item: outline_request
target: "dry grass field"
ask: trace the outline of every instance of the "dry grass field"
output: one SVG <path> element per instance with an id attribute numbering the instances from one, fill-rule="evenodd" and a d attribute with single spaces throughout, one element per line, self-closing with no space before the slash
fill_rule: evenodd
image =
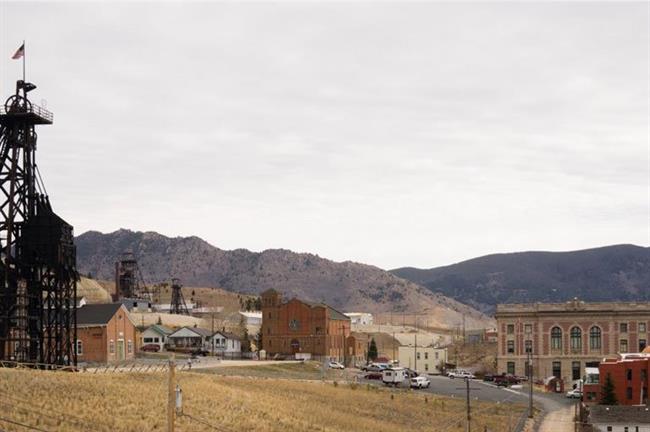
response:
<path id="1" fill-rule="evenodd" d="M 408 431 L 463 431 L 464 402 L 457 399 L 445 399 L 410 391 L 396 392 L 361 385 L 355 388 L 341 384 L 284 380 L 228 377 L 190 372 L 180 372 L 177 380 L 183 391 L 184 413 L 208 424 L 203 424 L 184 415 L 177 420 L 177 432 L 218 430 L 223 431 L 353 431 L 357 432 Z M 0 369 L 0 429 L 8 431 L 22 431 L 27 429 L 1 421 L 8 419 L 33 426 L 45 431 L 84 431 L 103 432 L 166 431 L 165 419 L 167 378 L 165 374 L 97 374 Z M 502 431 L 510 416 L 515 417 L 522 408 L 475 403 L 473 430 Z"/>

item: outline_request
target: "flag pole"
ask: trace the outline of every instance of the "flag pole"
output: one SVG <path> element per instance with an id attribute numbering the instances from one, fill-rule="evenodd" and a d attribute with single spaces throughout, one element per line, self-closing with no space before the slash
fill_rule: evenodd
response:
<path id="1" fill-rule="evenodd" d="M 25 40 L 23 40 L 23 57 L 22 55 L 23 63 L 23 82 L 27 81 L 26 80 L 25 71 L 26 53 Z"/>

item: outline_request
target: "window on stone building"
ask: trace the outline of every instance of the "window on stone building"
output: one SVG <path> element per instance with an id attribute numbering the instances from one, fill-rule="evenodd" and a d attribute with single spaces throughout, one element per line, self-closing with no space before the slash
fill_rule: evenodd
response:
<path id="1" fill-rule="evenodd" d="M 581 338 L 582 333 L 581 329 L 576 326 L 571 328 L 570 332 L 570 336 L 571 348 L 574 351 L 580 351 L 582 348 L 582 336 Z"/>
<path id="2" fill-rule="evenodd" d="M 514 324 L 508 324 L 507 327 L 507 334 L 514 334 L 514 330 L 515 328 Z"/>
<path id="3" fill-rule="evenodd" d="M 627 333 L 628 331 L 628 324 L 626 323 L 620 323 L 620 333 Z"/>
<path id="4" fill-rule="evenodd" d="M 428 360 L 428 352 L 425 352 L 424 355 L 425 360 Z"/>
<path id="5" fill-rule="evenodd" d="M 510 354 L 514 354 L 515 350 L 514 345 L 514 341 L 510 340 L 508 341 L 507 342 L 507 353 Z"/>
<path id="6" fill-rule="evenodd" d="M 77 340 L 76 347 L 76 354 L 79 355 L 83 355 L 83 343 L 81 340 Z"/>
<path id="7" fill-rule="evenodd" d="M 626 390 L 626 397 L 629 401 L 630 400 L 633 398 L 633 392 L 632 387 L 627 387 Z"/>
<path id="8" fill-rule="evenodd" d="M 416 355 L 417 360 L 420 360 L 420 352 L 417 352 Z"/>
<path id="9" fill-rule="evenodd" d="M 128 353 L 132 353 L 133 351 L 133 345 L 132 340 L 128 340 L 127 345 L 127 351 Z"/>
<path id="10" fill-rule="evenodd" d="M 590 330 L 589 336 L 590 342 L 590 349 L 595 350 L 601 349 L 602 338 L 602 334 L 601 329 L 597 326 L 593 326 Z"/>
<path id="11" fill-rule="evenodd" d="M 532 341 L 533 340 L 526 340 L 525 343 L 525 352 L 528 353 L 532 353 L 533 348 Z"/>
<path id="12" fill-rule="evenodd" d="M 638 329 L 639 333 L 645 333 L 646 331 L 646 323 L 644 322 L 639 322 L 638 325 Z"/>
<path id="13" fill-rule="evenodd" d="M 557 361 L 554 361 L 552 364 L 552 374 L 557 378 L 561 378 L 561 362 Z"/>
<path id="14" fill-rule="evenodd" d="M 639 350 L 637 351 L 641 352 L 646 348 L 647 344 L 646 339 L 639 339 Z"/>
<path id="15" fill-rule="evenodd" d="M 524 328 L 524 332 L 527 334 L 531 334 L 532 332 L 532 325 L 530 324 L 525 324 Z"/>
<path id="16" fill-rule="evenodd" d="M 110 340 L 109 343 L 109 353 L 114 354 L 115 352 L 115 345 L 114 340 Z"/>
<path id="17" fill-rule="evenodd" d="M 428 363 L 425 363 L 425 371 L 428 371 L 429 370 L 429 366 Z"/>
<path id="18" fill-rule="evenodd" d="M 627 339 L 621 339 L 619 343 L 619 351 L 622 353 L 627 353 L 628 351 L 628 343 Z"/>
<path id="19" fill-rule="evenodd" d="M 513 362 L 507 362 L 507 373 L 513 375 L 515 374 L 515 363 Z"/>
<path id="20" fill-rule="evenodd" d="M 579 361 L 575 361 L 573 362 L 572 363 L 572 380 L 579 380 L 581 377 L 581 366 Z"/>
<path id="21" fill-rule="evenodd" d="M 627 381 L 632 381 L 633 373 L 632 369 L 627 369 L 626 372 L 626 377 Z"/>
<path id="22" fill-rule="evenodd" d="M 562 330 L 558 327 L 553 327 L 551 330 L 551 349 L 557 350 L 562 348 Z"/>

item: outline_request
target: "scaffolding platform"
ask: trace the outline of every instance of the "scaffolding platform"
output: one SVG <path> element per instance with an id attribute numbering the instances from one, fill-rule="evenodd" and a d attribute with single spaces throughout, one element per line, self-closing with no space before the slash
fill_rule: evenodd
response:
<path id="1" fill-rule="evenodd" d="M 36 125 L 51 125 L 53 122 L 53 113 L 35 104 L 32 104 L 26 108 L 8 110 L 4 107 L 0 105 L 0 124 L 5 126 L 17 123 L 26 123 Z"/>

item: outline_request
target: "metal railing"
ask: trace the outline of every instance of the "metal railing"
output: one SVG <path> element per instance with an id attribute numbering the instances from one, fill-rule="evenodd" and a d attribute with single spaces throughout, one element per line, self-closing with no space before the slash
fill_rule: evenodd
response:
<path id="1" fill-rule="evenodd" d="M 50 122 L 53 122 L 53 113 L 46 109 L 39 106 L 35 104 L 31 104 L 26 107 L 20 107 L 19 109 L 11 108 L 8 111 L 5 106 L 0 106 L 0 115 L 17 114 L 22 114 L 31 113 L 36 115 Z"/>

